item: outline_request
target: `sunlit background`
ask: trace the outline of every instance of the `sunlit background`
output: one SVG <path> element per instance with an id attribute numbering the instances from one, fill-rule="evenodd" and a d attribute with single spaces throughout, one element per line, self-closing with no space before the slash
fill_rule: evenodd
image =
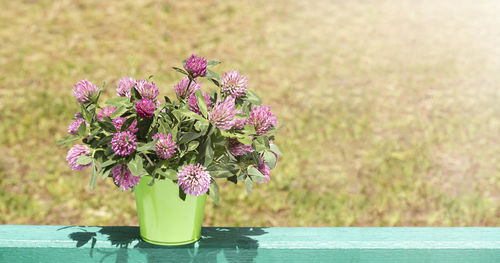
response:
<path id="1" fill-rule="evenodd" d="M 208 202 L 203 223 L 208 226 L 500 226 L 500 1 L 474 1 L 252 1 L 51 1 L 0 1 L 0 224 L 138 225 L 134 197 L 131 192 L 119 192 L 110 180 L 99 180 L 94 191 L 89 190 L 90 171 L 73 172 L 67 167 L 65 159 L 68 148 L 55 147 L 55 142 L 66 135 L 66 129 L 78 107 L 71 91 L 74 83 L 84 77 L 97 84 L 106 83 L 104 97 L 114 97 L 117 79 L 124 77 L 143 78 L 153 74 L 162 95 L 172 95 L 174 84 L 182 77 L 171 68 L 193 53 L 224 62 L 215 71 L 238 69 L 249 77 L 250 85 L 274 111 L 283 127 L 277 141 L 283 153 L 269 183 L 256 186 L 248 197 L 243 186 L 221 181 L 221 206 Z M 207 83 L 202 83 L 203 90 L 214 89 Z"/>

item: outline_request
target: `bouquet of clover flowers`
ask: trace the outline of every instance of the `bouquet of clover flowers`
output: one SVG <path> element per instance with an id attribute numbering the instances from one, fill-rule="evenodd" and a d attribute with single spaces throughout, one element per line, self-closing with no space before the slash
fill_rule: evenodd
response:
<path id="1" fill-rule="evenodd" d="M 185 69 L 173 68 L 186 76 L 174 86 L 178 101 L 173 101 L 166 96 L 160 102 L 158 86 L 149 80 L 135 80 L 131 78 L 124 78 L 119 81 L 116 90 L 118 97 L 107 100 L 103 108 L 98 102 L 102 89 L 83 79 L 74 86 L 73 94 L 79 103 L 81 111 L 77 113 L 68 128 L 69 135 L 57 143 L 67 146 L 80 139 L 86 145 L 74 145 L 69 151 L 66 158 L 71 170 L 80 170 L 85 167 L 91 167 L 92 173 L 90 187 L 92 190 L 99 175 L 103 178 L 112 177 L 116 186 L 122 190 L 133 189 L 143 175 L 153 177 L 150 186 L 157 180 L 172 180 L 180 187 L 179 196 L 184 199 L 187 194 L 196 196 L 208 193 L 218 204 L 219 192 L 215 178 L 225 178 L 233 183 L 244 182 L 249 195 L 254 182 L 260 183 L 267 182 L 270 178 L 270 170 L 276 166 L 277 158 L 280 153 L 277 145 L 273 143 L 277 129 L 277 121 L 269 106 L 261 105 L 261 101 L 255 93 L 247 89 L 248 79 L 236 70 L 227 71 L 220 77 L 214 72 L 208 69 L 220 63 L 216 61 L 207 62 L 205 58 L 193 55 L 183 62 Z M 206 78 L 219 89 L 210 92 L 202 92 L 199 78 Z"/>

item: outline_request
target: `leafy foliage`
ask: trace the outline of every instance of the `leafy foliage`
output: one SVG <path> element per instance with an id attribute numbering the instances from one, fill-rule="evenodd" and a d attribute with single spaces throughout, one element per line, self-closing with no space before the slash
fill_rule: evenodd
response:
<path id="1" fill-rule="evenodd" d="M 92 174 L 90 186 L 93 190 L 98 174 L 103 178 L 110 177 L 112 167 L 125 163 L 133 176 L 153 176 L 152 185 L 155 180 L 170 180 L 177 181 L 177 171 L 186 165 L 199 163 L 206 167 L 211 177 L 208 193 L 217 204 L 219 203 L 219 188 L 214 178 L 225 179 L 236 184 L 240 181 L 244 181 L 249 195 L 254 182 L 263 182 L 268 176 L 258 169 L 264 165 L 274 169 L 277 160 L 273 151 L 279 152 L 274 144 L 269 143 L 275 135 L 257 135 L 254 125 L 234 126 L 230 130 L 218 128 L 216 123 L 210 119 L 210 104 L 225 100 L 230 95 L 220 89 L 210 93 L 210 98 L 206 101 L 201 89 L 194 92 L 199 113 L 192 111 L 189 102 L 183 99 L 172 101 L 165 96 L 163 102 L 154 109 L 154 115 L 148 119 L 139 117 L 134 106 L 143 96 L 135 84 L 130 91 L 130 97 L 121 97 L 109 99 L 104 104 L 117 108 L 108 116 L 97 118 L 96 112 L 102 108 L 97 97 L 85 104 L 80 104 L 81 112 L 79 113 L 88 123 L 83 122 L 78 129 L 78 136 L 67 136 L 57 143 L 66 146 L 80 139 L 91 148 L 91 156 L 81 155 L 76 162 L 81 165 L 92 165 Z M 126 131 L 135 132 L 137 143 L 135 150 L 128 154 L 114 152 L 111 142 L 115 134 Z M 234 111 L 239 113 L 235 117 L 248 120 L 252 107 L 261 105 L 261 99 L 253 92 L 247 90 L 246 95 L 236 100 Z M 170 133 L 175 144 L 175 154 L 166 160 L 155 154 L 160 140 L 155 136 L 159 133 Z M 208 69 L 205 78 L 219 88 L 220 75 Z M 234 141 L 253 149 L 243 154 L 234 153 Z M 196 78 L 181 68 L 173 67 L 175 71 L 188 76 L 191 82 Z M 221 63 L 217 61 L 210 61 L 207 67 L 213 67 Z M 180 187 L 179 197 L 185 199 L 185 194 Z M 120 128 L 114 122 L 118 117 L 122 123 Z"/>

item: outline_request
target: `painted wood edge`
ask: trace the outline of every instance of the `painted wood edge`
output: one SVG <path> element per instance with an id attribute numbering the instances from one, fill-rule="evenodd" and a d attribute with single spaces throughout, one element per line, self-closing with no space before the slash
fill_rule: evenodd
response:
<path id="1" fill-rule="evenodd" d="M 483 228 L 479 227 L 467 228 L 262 228 L 258 227 L 244 228 L 220 227 L 208 227 L 202 229 L 202 239 L 194 244 L 188 245 L 183 247 L 201 246 L 206 247 L 225 247 L 244 246 L 262 249 L 311 249 L 315 250 L 326 249 L 430 249 L 434 250 L 441 249 L 477 249 L 500 250 L 500 228 Z M 151 245 L 141 240 L 138 227 L 123 227 L 117 226 L 103 227 L 81 226 L 40 226 L 18 225 L 0 225 L 0 248 L 38 247 L 43 248 L 114 248 L 125 245 L 128 249 L 147 248 L 165 248 L 160 246 Z"/>

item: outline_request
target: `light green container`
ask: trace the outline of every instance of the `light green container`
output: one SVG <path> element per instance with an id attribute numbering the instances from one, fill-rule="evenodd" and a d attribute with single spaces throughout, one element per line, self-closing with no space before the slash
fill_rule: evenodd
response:
<path id="1" fill-rule="evenodd" d="M 194 196 L 186 195 L 184 202 L 179 196 L 179 188 L 172 180 L 156 180 L 152 186 L 147 185 L 152 180 L 152 176 L 143 176 L 134 190 L 135 194 L 140 228 L 140 234 L 143 240 L 150 243 L 161 245 L 177 245 L 188 244 L 197 241 L 200 237 L 206 198 L 206 195 L 198 196 Z"/>

